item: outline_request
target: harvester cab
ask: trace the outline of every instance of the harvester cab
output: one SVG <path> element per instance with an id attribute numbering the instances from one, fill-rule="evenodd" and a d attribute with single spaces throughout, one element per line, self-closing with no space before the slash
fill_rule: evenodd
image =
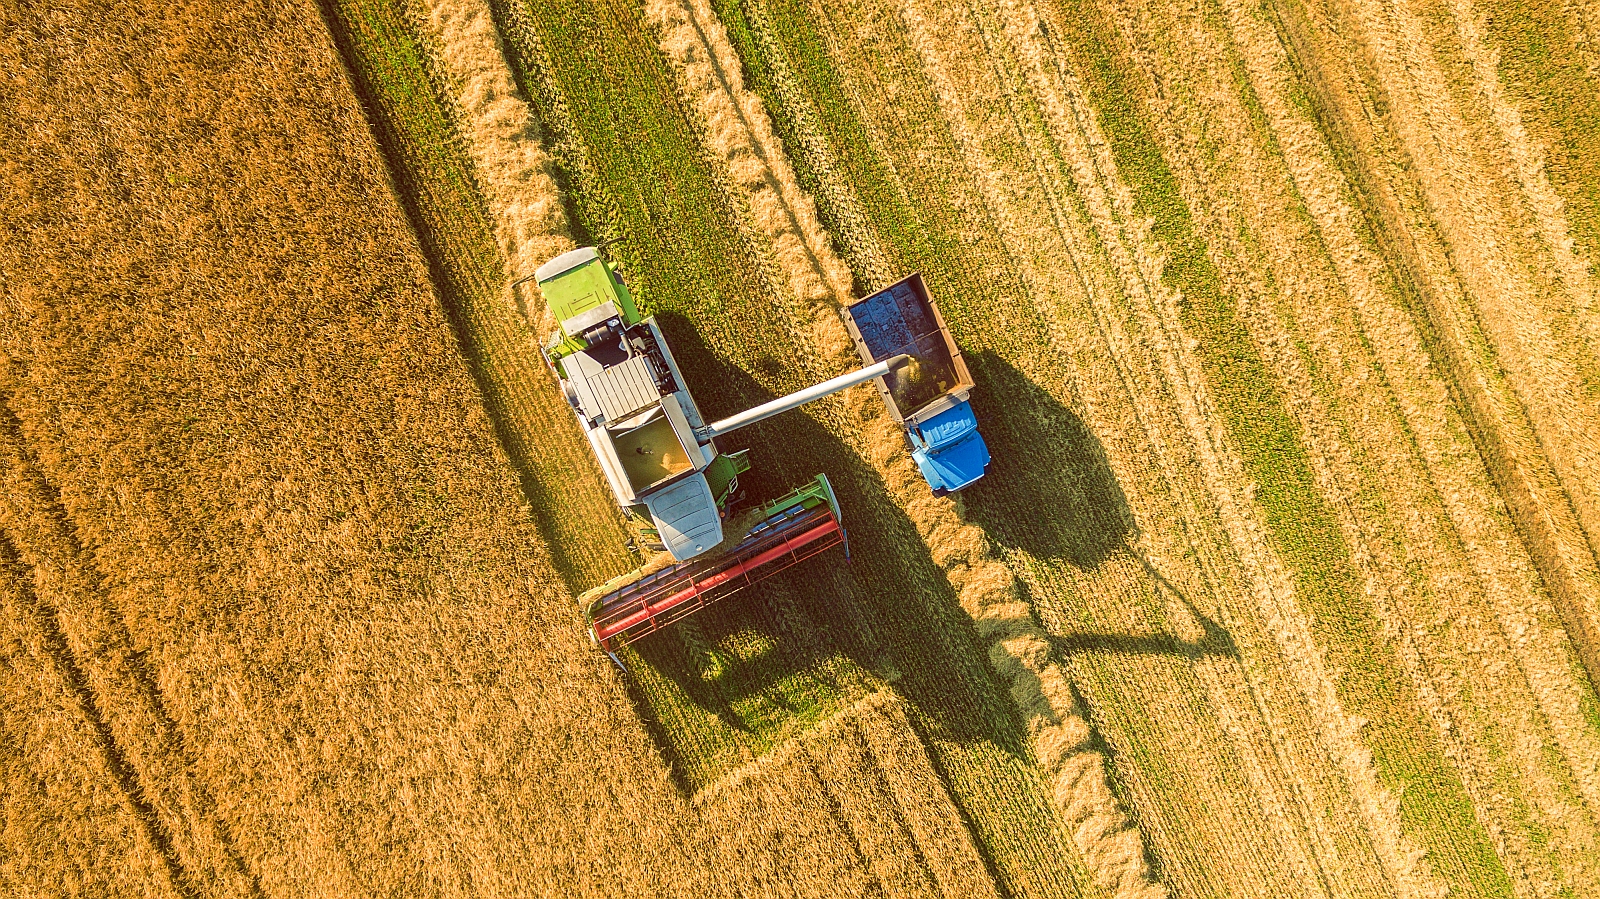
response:
<path id="1" fill-rule="evenodd" d="M 725 535 L 729 506 L 738 492 L 738 475 L 749 469 L 748 452 L 720 453 L 716 437 L 860 383 L 883 377 L 909 360 L 900 354 L 712 424 L 705 423 L 655 318 L 641 316 L 625 283 L 593 246 L 567 252 L 539 266 L 534 277 L 560 327 L 543 348 L 619 505 L 633 520 L 642 537 L 660 546 L 662 552 L 645 566 L 586 593 L 583 598 L 592 638 L 616 660 L 615 649 L 764 577 L 846 540 L 836 498 L 825 476 L 759 509 L 750 527 Z"/>

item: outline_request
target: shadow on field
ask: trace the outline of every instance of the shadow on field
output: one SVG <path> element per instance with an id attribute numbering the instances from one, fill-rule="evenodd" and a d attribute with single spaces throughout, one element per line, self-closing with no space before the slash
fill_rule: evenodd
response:
<path id="1" fill-rule="evenodd" d="M 826 472 L 838 496 L 850 543 L 850 562 L 836 549 L 761 582 L 632 647 L 639 662 L 651 668 L 634 679 L 641 684 L 655 674 L 670 680 L 690 701 L 748 740 L 788 734 L 781 719 L 808 719 L 887 684 L 917 710 L 913 718 L 924 735 L 957 742 L 990 741 L 1015 754 L 1024 754 L 1016 713 L 984 659 L 971 619 L 959 606 L 953 588 L 904 510 L 890 498 L 878 473 L 851 448 L 802 411 L 792 411 L 718 439 L 723 452 L 751 448 L 752 470 L 740 477 L 748 503 L 771 499 Z M 776 394 L 707 346 L 692 323 L 668 312 L 656 315 L 705 419 L 715 420 L 772 398 Z M 674 768 L 686 768 L 675 754 L 697 751 L 670 733 L 672 713 L 636 683 L 635 696 Z"/>
<path id="2" fill-rule="evenodd" d="M 1158 591 L 1165 592 L 1186 608 L 1202 635 L 1191 642 L 1169 634 L 1151 635 L 1076 633 L 1052 637 L 1055 647 L 1067 654 L 1095 651 L 1138 654 L 1167 654 L 1193 659 L 1214 655 L 1238 656 L 1231 633 L 1199 610 L 1190 599 L 1129 544 L 1136 526 L 1126 498 L 1110 467 L 1102 444 L 1082 419 L 1009 362 L 988 350 L 968 356 L 976 383 L 971 399 L 993 458 L 984 478 L 962 493 L 967 518 L 1006 548 L 1017 549 L 1043 561 L 1063 561 L 1082 569 L 1096 569 L 1115 553 L 1136 561 Z"/>
<path id="3" fill-rule="evenodd" d="M 1096 568 L 1116 551 L 1125 548 L 1135 525 L 1125 496 L 1110 469 L 1102 444 L 1082 419 L 1003 358 L 988 350 L 967 356 L 976 383 L 971 399 L 992 458 L 984 478 L 961 493 L 967 518 L 1005 547 L 1020 550 L 1040 560 L 1062 560 L 1084 569 Z"/>
<path id="4" fill-rule="evenodd" d="M 1143 636 L 1078 632 L 1050 638 L 1052 645 L 1065 654 L 1089 652 L 1102 652 L 1114 654 L 1165 654 L 1195 660 L 1210 656 L 1240 657 L 1238 647 L 1229 631 L 1204 613 L 1181 591 L 1174 586 L 1144 558 L 1136 557 L 1147 573 L 1185 608 L 1202 633 L 1198 639 L 1184 640 L 1170 634 Z"/>

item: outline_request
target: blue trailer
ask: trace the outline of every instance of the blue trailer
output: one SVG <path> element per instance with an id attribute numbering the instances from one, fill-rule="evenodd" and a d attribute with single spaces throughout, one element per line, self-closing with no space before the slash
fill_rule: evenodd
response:
<path id="1" fill-rule="evenodd" d="M 847 306 L 841 314 L 862 360 L 869 365 L 906 353 L 913 362 L 896 368 L 875 381 L 891 415 L 902 425 L 920 471 L 936 495 L 958 491 L 983 476 L 990 458 L 968 398 L 973 382 L 963 358 L 918 272 L 901 281 Z"/>

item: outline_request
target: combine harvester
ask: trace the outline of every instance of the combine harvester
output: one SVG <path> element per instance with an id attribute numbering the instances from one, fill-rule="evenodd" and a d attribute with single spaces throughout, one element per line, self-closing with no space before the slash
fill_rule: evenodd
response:
<path id="1" fill-rule="evenodd" d="M 625 284 L 593 247 L 570 251 L 540 266 L 534 277 L 560 328 L 543 349 L 619 503 L 640 535 L 663 550 L 650 564 L 585 593 L 581 598 L 592 638 L 620 665 L 615 650 L 774 573 L 838 545 L 848 548 L 837 501 L 826 476 L 738 518 L 751 524 L 725 535 L 729 506 L 738 494 L 738 475 L 749 469 L 748 450 L 721 454 L 714 438 L 869 380 L 892 378 L 906 365 L 939 373 L 960 360 L 934 312 L 940 339 L 929 362 L 918 362 L 905 352 L 879 353 L 867 366 L 708 425 L 703 420 L 654 317 L 641 317 Z M 965 444 L 923 436 L 922 451 L 937 457 L 944 447 Z M 906 351 L 923 352 L 918 335 L 904 343 Z M 962 407 L 970 381 L 961 365 Z M 887 399 L 896 396 L 895 387 L 881 387 Z M 908 420 L 890 400 L 897 419 Z M 931 404 L 915 406 L 921 416 Z"/>

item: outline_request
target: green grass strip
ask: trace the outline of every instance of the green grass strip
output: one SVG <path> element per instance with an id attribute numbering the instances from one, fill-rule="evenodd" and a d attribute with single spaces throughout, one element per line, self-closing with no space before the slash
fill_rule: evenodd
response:
<path id="1" fill-rule="evenodd" d="M 691 387 L 716 386 L 693 391 L 704 415 L 717 418 L 765 399 L 756 385 L 732 373 L 750 364 L 749 352 L 783 339 L 776 308 L 734 223 L 735 215 L 689 125 L 671 73 L 634 5 L 614 2 L 566 3 L 553 0 L 530 5 L 504 4 L 495 10 L 518 76 L 553 141 L 553 151 L 566 175 L 568 209 L 590 238 L 622 238 L 606 252 L 620 261 L 644 311 L 660 316 Z M 745 603 L 735 599 L 700 613 L 692 623 L 635 647 L 627 656 L 635 686 L 686 789 L 696 790 L 853 698 L 874 689 L 869 672 L 851 658 L 852 635 L 820 614 L 808 615 L 789 602 Z M 775 472 L 758 470 L 740 479 L 753 486 Z M 766 594 L 801 595 L 778 584 Z"/>
<path id="2" fill-rule="evenodd" d="M 1096 9 L 1079 0 L 1059 0 L 1067 19 L 1082 26 L 1061 37 L 1069 41 L 1121 174 L 1133 192 L 1139 212 L 1154 217 L 1154 233 L 1167 253 L 1164 281 L 1182 293 L 1181 315 L 1185 328 L 1199 340 L 1198 351 L 1213 399 L 1256 487 L 1255 501 L 1266 521 L 1274 548 L 1291 569 L 1301 605 L 1312 616 L 1312 630 L 1337 681 L 1339 696 L 1349 712 L 1368 721 L 1362 735 L 1372 750 L 1380 781 L 1399 798 L 1402 829 L 1428 851 L 1428 860 L 1457 895 L 1511 896 L 1511 885 L 1458 775 L 1444 757 L 1437 736 L 1428 725 L 1393 647 L 1382 636 L 1382 625 L 1366 600 L 1338 524 L 1317 488 L 1305 447 L 1268 370 L 1221 281 L 1145 119 L 1152 114 L 1126 88 L 1122 61 L 1113 55 L 1118 44 Z"/>
<path id="3" fill-rule="evenodd" d="M 761 602 L 702 613 L 676 661 L 662 650 L 639 679 L 657 682 L 660 716 L 708 720 L 707 707 L 751 731 L 715 734 L 759 752 L 763 737 L 813 720 L 818 706 L 805 697 L 851 660 L 882 674 L 910 704 L 912 716 L 1002 891 L 1011 896 L 1078 896 L 1077 881 L 1034 766 L 1023 748 L 1014 710 L 979 654 L 972 626 L 905 513 L 887 495 L 878 474 L 836 436 L 799 413 L 735 435 L 755 442 L 752 490 L 781 488 L 821 470 L 834 480 L 851 534 L 850 572 L 819 588 L 817 569 L 808 567 L 788 583 L 792 611 L 760 632 L 772 640 L 747 640 Z M 618 247 L 648 309 L 683 322 L 671 336 L 678 359 L 708 416 L 766 397 L 748 371 L 782 382 L 796 355 L 808 350 L 790 331 L 733 223 L 739 212 L 713 188 L 717 182 L 674 90 L 676 82 L 632 3 L 506 4 L 496 8 L 524 85 L 556 140 L 555 154 L 569 174 L 573 215 L 596 235 L 628 236 Z M 767 684 L 759 665 L 794 671 L 787 713 L 767 719 L 740 704 L 754 695 L 750 689 L 703 690 L 700 672 L 754 684 Z M 761 654 L 765 646 L 817 654 L 809 668 Z M 752 662 L 738 659 L 741 639 L 753 651 Z"/>

